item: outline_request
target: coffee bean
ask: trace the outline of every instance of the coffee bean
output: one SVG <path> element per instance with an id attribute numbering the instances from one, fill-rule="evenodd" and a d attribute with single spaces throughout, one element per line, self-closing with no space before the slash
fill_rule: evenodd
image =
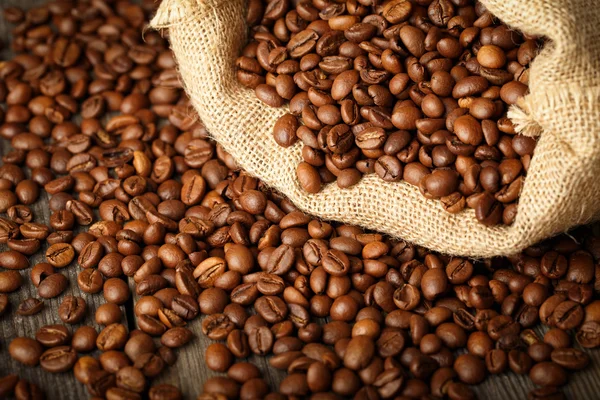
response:
<path id="1" fill-rule="evenodd" d="M 600 324 L 597 322 L 585 322 L 579 329 L 576 335 L 577 342 L 584 348 L 594 348 L 600 346 L 600 335 L 596 335 L 597 329 Z"/>
<path id="2" fill-rule="evenodd" d="M 11 341 L 8 350 L 11 358 L 27 366 L 33 367 L 37 365 L 44 350 L 40 344 L 35 340 L 25 337 L 17 337 Z"/>
<path id="3" fill-rule="evenodd" d="M 589 362 L 589 356 L 582 351 L 574 348 L 562 348 L 553 350 L 551 354 L 551 358 L 553 362 L 567 369 L 572 370 L 577 370 L 585 368 Z"/>
<path id="4" fill-rule="evenodd" d="M 231 365 L 233 361 L 233 355 L 225 345 L 218 343 L 213 343 L 206 349 L 205 356 L 206 363 L 209 368 L 215 371 L 222 372 L 226 372 Z"/>
<path id="5" fill-rule="evenodd" d="M 536 384 L 542 386 L 561 386 L 565 384 L 567 379 L 567 375 L 563 368 L 556 364 L 552 362 L 542 362 L 533 366 L 529 374 L 530 379 Z"/>
<path id="6" fill-rule="evenodd" d="M 48 276 L 39 283 L 37 290 L 39 296 L 46 299 L 53 298 L 58 296 L 67 289 L 68 284 L 68 280 L 63 274 L 59 273 L 55 273 Z"/>
<path id="7" fill-rule="evenodd" d="M 119 370 L 116 375 L 117 385 L 119 388 L 127 390 L 136 393 L 140 393 L 144 390 L 146 382 L 144 377 L 140 370 L 134 367 L 130 366 L 126 366 L 120 369 Z"/>
<path id="8" fill-rule="evenodd" d="M 454 364 L 454 368 L 460 380 L 468 384 L 475 384 L 480 382 L 485 379 L 485 370 L 483 362 L 478 358 L 472 355 L 466 354 L 457 357 Z"/>
<path id="9" fill-rule="evenodd" d="M 75 255 L 74 249 L 70 244 L 66 243 L 58 243 L 49 247 L 46 252 L 46 258 L 49 263 L 55 267 L 60 268 L 64 267 L 70 264 L 73 259 Z"/>
<path id="10" fill-rule="evenodd" d="M 23 282 L 21 275 L 18 271 L 0 271 L 0 293 L 10 293 L 15 291 L 20 288 Z"/>
<path id="11" fill-rule="evenodd" d="M 101 273 L 97 270 L 89 268 L 91 269 L 86 269 L 80 272 L 77 279 L 78 285 L 81 290 L 86 293 L 98 293 L 102 289 L 103 285 L 103 277 Z"/>
<path id="12" fill-rule="evenodd" d="M 296 173 L 300 184 L 302 188 L 306 191 L 310 193 L 316 193 L 320 191 L 321 185 L 321 178 L 315 168 L 309 164 L 305 162 L 298 164 Z"/>
<path id="13" fill-rule="evenodd" d="M 375 352 L 375 345 L 370 337 L 360 335 L 352 338 L 347 347 L 344 358 L 344 366 L 353 370 L 358 370 L 367 366 L 370 362 Z"/>
<path id="14" fill-rule="evenodd" d="M 0 253 L 0 266 L 6 269 L 15 270 L 20 270 L 29 267 L 29 261 L 24 255 L 17 251 L 11 250 Z"/>
<path id="15" fill-rule="evenodd" d="M 193 338 L 193 334 L 189 329 L 182 327 L 176 327 L 166 331 L 161 338 L 161 343 L 165 346 L 172 348 L 177 348 L 183 346 L 189 342 Z"/>
<path id="16" fill-rule="evenodd" d="M 57 346 L 47 350 L 40 356 L 40 366 L 46 371 L 54 373 L 65 372 L 73 368 L 77 359 L 77 354 L 75 350 L 69 346 Z"/>
<path id="17" fill-rule="evenodd" d="M 179 389 L 174 386 L 167 384 L 160 384 L 152 387 L 149 392 L 149 396 L 150 400 L 179 400 L 183 398 L 183 396 Z"/>
<path id="18" fill-rule="evenodd" d="M 130 297 L 130 292 L 126 282 L 118 278 L 110 278 L 104 282 L 103 289 L 103 294 L 106 301 L 120 305 L 125 303 Z"/>
<path id="19" fill-rule="evenodd" d="M 557 306 L 554 310 L 552 316 L 553 320 L 558 328 L 566 330 L 575 328 L 580 325 L 583 318 L 583 310 L 580 304 L 570 301 L 564 301 Z"/>
<path id="20" fill-rule="evenodd" d="M 107 351 L 112 350 L 119 349 L 123 348 L 127 340 L 127 330 L 125 326 L 121 324 L 116 323 L 108 326 L 103 329 L 99 334 L 96 341 L 96 346 L 102 351 Z"/>
<path id="21" fill-rule="evenodd" d="M 81 322 L 85 316 L 87 310 L 87 306 L 85 301 L 83 298 L 74 296 L 66 296 L 63 300 L 58 309 L 58 315 L 61 320 L 66 323 L 71 324 L 75 324 Z"/>
<path id="22" fill-rule="evenodd" d="M 20 315 L 25 316 L 29 316 L 34 315 L 40 312 L 44 308 L 44 304 L 41 300 L 33 298 L 28 298 L 19 304 L 16 312 Z"/>

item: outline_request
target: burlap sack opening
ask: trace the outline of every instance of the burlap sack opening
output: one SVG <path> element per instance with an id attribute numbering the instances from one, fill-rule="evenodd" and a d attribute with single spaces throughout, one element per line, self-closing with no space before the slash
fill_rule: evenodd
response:
<path id="1" fill-rule="evenodd" d="M 535 60 L 530 72 L 530 93 L 520 107 L 512 109 L 509 115 L 525 135 L 541 135 L 520 199 L 517 218 L 512 226 L 486 227 L 476 221 L 473 210 L 466 210 L 456 215 L 445 213 L 438 201 L 426 200 L 415 187 L 403 182 L 387 183 L 375 176 L 366 176 L 357 186 L 342 190 L 332 183 L 317 194 L 306 194 L 296 181 L 295 168 L 301 159 L 301 143 L 287 149 L 279 147 L 272 138 L 273 123 L 287 110 L 270 108 L 255 98 L 254 92 L 243 87 L 236 80 L 234 62 L 246 40 L 245 9 L 246 0 L 164 0 L 150 26 L 156 29 L 167 28 L 185 88 L 199 115 L 216 140 L 230 152 L 244 169 L 285 194 L 301 209 L 315 216 L 370 228 L 444 253 L 474 257 L 485 257 L 513 254 L 534 243 L 597 217 L 600 212 L 600 15 L 600 9 L 586 0 L 483 0 L 489 10 L 508 24 L 527 33 L 546 36 L 552 41 Z"/>

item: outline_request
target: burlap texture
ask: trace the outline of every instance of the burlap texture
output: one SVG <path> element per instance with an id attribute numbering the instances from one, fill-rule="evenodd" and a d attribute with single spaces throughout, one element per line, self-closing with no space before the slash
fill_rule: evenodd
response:
<path id="1" fill-rule="evenodd" d="M 235 157 L 241 167 L 286 195 L 302 210 L 318 217 L 363 226 L 448 254 L 475 257 L 485 257 L 513 254 L 534 243 L 597 217 L 600 209 L 600 8 L 586 0 L 483 0 L 489 10 L 509 25 L 530 34 L 542 35 L 552 40 L 536 59 L 530 70 L 530 95 L 508 114 L 524 134 L 541 135 L 521 194 L 517 218 L 512 226 L 487 227 L 478 223 L 471 208 L 455 215 L 445 212 L 438 201 L 426 200 L 416 188 L 406 183 L 387 183 L 374 175 L 366 176 L 354 187 L 342 190 L 332 183 L 317 194 L 309 194 L 302 190 L 296 179 L 295 168 L 301 160 L 301 143 L 285 150 L 272 139 L 272 128 L 276 120 L 286 112 L 286 108 L 270 108 L 256 99 L 254 91 L 244 88 L 236 80 L 234 63 L 246 41 L 245 0 L 164 0 L 150 26 L 156 29 L 167 28 L 184 86 L 200 117 L 216 140 Z"/>

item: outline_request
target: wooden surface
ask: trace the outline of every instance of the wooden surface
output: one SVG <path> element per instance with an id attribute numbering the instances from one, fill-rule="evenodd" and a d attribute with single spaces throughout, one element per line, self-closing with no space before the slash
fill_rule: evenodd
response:
<path id="1" fill-rule="evenodd" d="M 11 311 L 0 318 L 0 376 L 10 373 L 14 373 L 37 384 L 45 391 L 48 399 L 82 399 L 88 397 L 86 388 L 76 381 L 71 373 L 53 374 L 44 371 L 40 368 L 26 368 L 9 358 L 7 349 L 11 340 L 18 336 L 32 337 L 41 326 L 61 322 L 55 311 L 65 295 L 76 295 L 84 297 L 88 305 L 88 314 L 83 323 L 72 327 L 72 331 L 83 324 L 92 324 L 99 330 L 94 321 L 94 314 L 97 307 L 104 302 L 102 294 L 88 295 L 79 290 L 76 280 L 79 269 L 74 261 L 71 265 L 59 271 L 68 277 L 70 285 L 63 295 L 56 299 L 44 300 L 45 306 L 41 313 L 30 317 L 20 317 L 14 312 L 21 301 L 29 297 L 37 297 L 37 293 L 29 278 L 29 269 L 21 271 L 25 283 L 19 291 L 10 295 Z M 211 341 L 201 333 L 201 317 L 188 325 L 197 337 L 185 347 L 177 351 L 178 360 L 175 366 L 169 368 L 155 382 L 174 384 L 182 389 L 186 399 L 194 399 L 202 390 L 202 383 L 209 377 L 218 375 L 206 368 L 204 361 L 204 351 Z M 526 399 L 528 392 L 533 386 L 528 378 L 510 373 L 490 377 L 483 383 L 475 388 L 479 399 L 500 399 L 505 400 Z M 592 366 L 584 371 L 571 375 L 569 384 L 565 389 L 568 399 L 600 399 L 600 351 L 592 351 Z M 254 356 L 247 360 L 258 365 L 272 389 L 277 389 L 279 381 L 286 375 L 280 371 L 269 369 L 267 358 Z M 48 196 L 44 191 L 32 208 L 36 222 L 47 223 L 49 219 Z M 124 306 L 124 322 L 131 329 L 136 328 L 132 300 Z M 2 8 L 13 5 L 40 4 L 40 0 L 0 0 Z M 0 36 L 4 43 L 8 43 L 10 29 L 0 19 Z M 31 266 L 44 261 L 44 253 L 47 246 L 44 245 L 40 251 L 30 259 Z M 0 156 L 10 150 L 9 142 L 0 139 Z M 10 59 L 10 52 L 5 49 L 0 54 L 0 60 Z M 6 250 L 6 245 L 0 245 L 0 251 Z M 129 286 L 133 288 L 132 280 Z"/>

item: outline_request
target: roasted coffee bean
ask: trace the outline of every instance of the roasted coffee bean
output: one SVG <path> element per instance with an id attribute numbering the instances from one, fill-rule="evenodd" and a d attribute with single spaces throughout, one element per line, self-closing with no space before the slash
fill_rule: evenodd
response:
<path id="1" fill-rule="evenodd" d="M 551 356 L 552 361 L 557 364 L 567 369 L 572 370 L 577 370 L 585 368 L 589 362 L 589 356 L 584 352 L 578 349 L 572 348 L 560 348 L 552 351 Z"/>
<path id="2" fill-rule="evenodd" d="M 15 291 L 20 288 L 23 282 L 21 275 L 18 271 L 0 271 L 0 293 L 10 293 Z"/>
<path id="3" fill-rule="evenodd" d="M 39 296 L 46 299 L 56 297 L 60 295 L 67 288 L 68 284 L 68 280 L 63 274 L 59 273 L 53 273 L 42 280 L 38 286 L 37 291 Z"/>
<path id="4" fill-rule="evenodd" d="M 189 329 L 182 327 L 176 327 L 166 331 L 161 338 L 161 343 L 165 346 L 172 348 L 177 348 L 183 346 L 189 342 L 193 338 L 193 334 Z"/>
<path id="5" fill-rule="evenodd" d="M 78 285 L 81 290 L 86 293 L 98 293 L 102 289 L 103 283 L 103 276 L 98 270 L 89 268 L 84 270 L 79 273 L 77 279 Z"/>
<path id="6" fill-rule="evenodd" d="M 46 347 L 53 347 L 65 345 L 71 338 L 71 334 L 67 327 L 60 325 L 48 325 L 39 329 L 36 334 L 36 340 Z"/>
<path id="7" fill-rule="evenodd" d="M 57 346 L 47 350 L 40 356 L 40 365 L 45 371 L 54 373 L 65 372 L 73 368 L 77 360 L 77 354 L 75 350 L 69 346 Z"/>
<path id="8" fill-rule="evenodd" d="M 37 365 L 43 352 L 42 346 L 35 340 L 25 337 L 17 337 L 11 341 L 8 350 L 11 358 L 27 366 L 33 367 Z"/>
<path id="9" fill-rule="evenodd" d="M 0 266 L 6 269 L 15 270 L 19 270 L 27 268 L 29 265 L 29 261 L 24 255 L 17 251 L 13 250 L 3 251 L 0 255 Z"/>
<path id="10" fill-rule="evenodd" d="M 152 387 L 149 391 L 149 400 L 182 400 L 183 396 L 180 390 L 176 387 L 172 385 L 168 384 L 160 384 Z"/>
<path id="11" fill-rule="evenodd" d="M 136 357 L 135 361 L 134 366 L 142 372 L 144 376 L 151 378 L 157 376 L 164 370 L 165 366 L 165 362 L 160 356 L 160 355 L 147 352 L 147 353 L 140 354 Z"/>
<path id="12" fill-rule="evenodd" d="M 74 296 L 66 296 L 63 300 L 58 309 L 58 315 L 61 320 L 65 323 L 71 324 L 75 324 L 81 322 L 85 316 L 87 309 L 87 305 L 84 299 L 80 297 Z"/>
<path id="13" fill-rule="evenodd" d="M 567 377 L 565 370 L 556 363 L 546 361 L 534 365 L 529 374 L 530 379 L 536 384 L 542 386 L 561 386 L 566 383 Z"/>
<path id="14" fill-rule="evenodd" d="M 96 346 L 102 351 L 106 351 L 119 349 L 123 348 L 127 340 L 127 330 L 125 326 L 117 323 L 108 326 L 103 329 L 99 334 L 96 341 Z"/>
<path id="15" fill-rule="evenodd" d="M 66 243 L 58 243 L 49 247 L 46 252 L 46 258 L 49 263 L 55 267 L 60 268 L 64 267 L 70 264 L 73 259 L 75 255 L 74 249 L 70 244 Z"/>
<path id="16" fill-rule="evenodd" d="M 33 298 L 28 298 L 19 304 L 16 312 L 20 315 L 25 316 L 29 316 L 34 315 L 40 312 L 44 308 L 44 304 L 41 300 Z"/>

